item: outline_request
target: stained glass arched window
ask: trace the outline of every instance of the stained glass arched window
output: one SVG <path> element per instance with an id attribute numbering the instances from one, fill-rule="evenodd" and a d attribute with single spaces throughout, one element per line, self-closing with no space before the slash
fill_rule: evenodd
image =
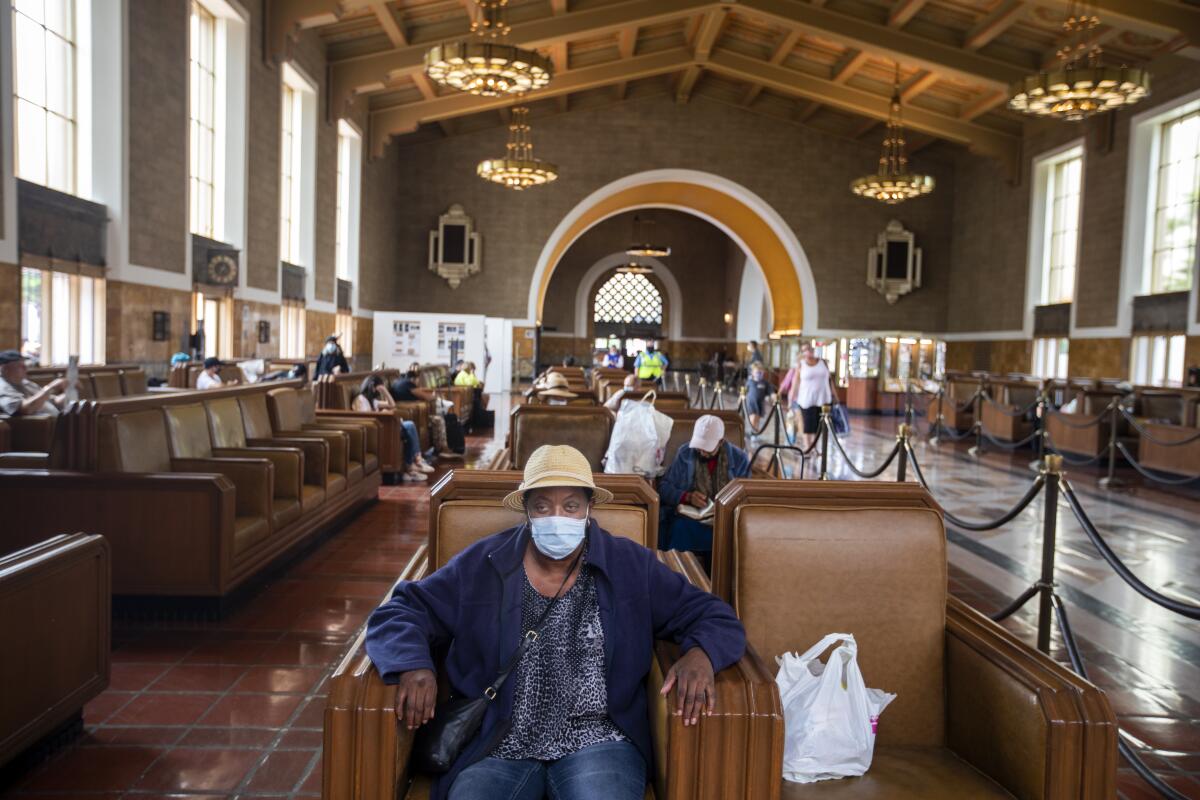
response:
<path id="1" fill-rule="evenodd" d="M 663 324 L 663 302 L 659 290 L 645 275 L 639 274 L 616 273 L 601 286 L 595 297 L 593 321 L 599 323 Z"/>

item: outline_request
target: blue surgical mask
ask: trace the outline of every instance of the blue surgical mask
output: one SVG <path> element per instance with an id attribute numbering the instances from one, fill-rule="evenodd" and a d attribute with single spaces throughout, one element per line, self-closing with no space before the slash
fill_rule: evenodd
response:
<path id="1" fill-rule="evenodd" d="M 587 518 L 580 519 L 561 516 L 530 518 L 531 535 L 536 548 L 549 558 L 560 560 L 565 558 L 575 551 L 584 538 L 588 522 Z"/>

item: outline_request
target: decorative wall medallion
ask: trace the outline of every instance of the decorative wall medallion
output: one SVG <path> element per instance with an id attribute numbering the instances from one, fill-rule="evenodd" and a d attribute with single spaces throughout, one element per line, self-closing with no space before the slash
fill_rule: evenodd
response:
<path id="1" fill-rule="evenodd" d="M 921 273 L 922 251 L 915 244 L 915 234 L 904 229 L 899 220 L 892 220 L 878 236 L 876 244 L 868 250 L 868 260 L 867 285 L 884 296 L 889 304 L 894 304 L 902 296 L 921 286 Z"/>
<path id="2" fill-rule="evenodd" d="M 447 281 L 452 289 L 456 289 L 463 280 L 481 270 L 481 235 L 473 231 L 473 221 L 459 204 L 452 204 L 446 213 L 439 217 L 437 229 L 429 232 L 429 268 Z"/>

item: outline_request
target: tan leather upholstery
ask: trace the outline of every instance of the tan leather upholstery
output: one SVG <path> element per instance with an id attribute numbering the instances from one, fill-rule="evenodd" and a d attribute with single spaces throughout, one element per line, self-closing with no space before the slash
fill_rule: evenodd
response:
<path id="1" fill-rule="evenodd" d="M 520 405 L 511 411 L 512 467 L 522 469 L 529 456 L 539 447 L 545 444 L 570 445 L 579 450 L 588 460 L 594 472 L 602 471 L 602 461 L 606 452 L 614 420 L 612 413 L 603 407 L 575 406 L 538 406 Z"/>
<path id="2" fill-rule="evenodd" d="M 218 598 L 247 582 L 277 559 L 339 522 L 378 495 L 379 472 L 361 478 L 349 489 L 342 474 L 328 474 L 331 446 L 345 459 L 347 434 L 340 431 L 320 431 L 293 437 L 272 435 L 264 394 L 276 385 L 219 388 L 202 393 L 155 393 L 74 404 L 55 424 L 53 453 L 59 464 L 41 472 L 7 470 L 0 474 L 0 505 L 12 510 L 4 528 L 10 545 L 21 546 L 58 531 L 86 529 L 106 536 L 113 548 L 113 580 L 119 594 Z M 265 422 L 263 439 L 245 436 L 247 429 Z"/>
<path id="3" fill-rule="evenodd" d="M 775 654 L 805 649 L 828 632 L 853 633 L 866 684 L 899 695 L 880 718 L 874 765 L 863 778 L 783 787 L 782 798 L 1028 798 L 1035 800 L 1111 797 L 1115 792 L 1115 718 L 1102 692 L 959 601 L 946 597 L 945 537 L 940 509 L 924 489 L 913 483 L 736 480 L 718 493 L 713 556 L 714 591 L 731 600 L 746 626 L 750 646 L 774 669 Z"/>
<path id="4" fill-rule="evenodd" d="M 944 739 L 943 672 L 946 580 L 945 534 L 939 514 L 933 507 L 900 514 L 893 508 L 791 508 L 756 504 L 742 508 L 735 518 L 733 592 L 734 606 L 746 627 L 749 640 L 768 665 L 786 651 L 802 651 L 833 630 L 853 633 L 859 645 L 859 662 L 868 685 L 898 694 L 880 724 L 878 743 L 893 746 L 940 746 Z"/>
<path id="5" fill-rule="evenodd" d="M 95 399 L 103 399 L 123 396 L 123 389 L 119 372 L 106 372 L 104 373 L 92 373 L 90 377 L 93 385 L 93 391 Z"/>
<path id="6" fill-rule="evenodd" d="M 109 545 L 102 536 L 79 534 L 57 536 L 22 550 L 0 556 L 0 627 L 4 632 L 5 657 L 0 659 L 0 684 L 3 688 L 3 699 L 0 703 L 0 766 L 80 713 L 84 705 L 107 687 L 109 680 L 111 637 L 111 577 Z"/>
<path id="7" fill-rule="evenodd" d="M 644 796 L 676 800 L 774 800 L 779 797 L 782 725 L 777 692 L 764 664 L 750 655 L 715 676 L 719 714 L 702 719 L 698 728 L 684 728 L 680 718 L 668 713 L 659 693 L 665 672 L 679 655 L 674 643 L 658 642 L 647 681 L 652 733 L 657 761 L 653 785 Z M 412 734 L 395 724 L 396 686 L 385 686 L 365 653 L 364 637 L 361 633 L 331 678 L 326 710 L 323 785 L 323 800 L 417 800 L 428 796 L 428 780 L 412 776 L 407 766 Z M 428 553 L 441 553 L 436 559 L 448 559 L 458 549 L 519 519 L 519 515 L 500 508 L 500 498 L 520 484 L 520 472 L 467 470 L 452 472 L 432 489 L 430 503 L 430 544 L 419 549 L 399 580 L 418 580 L 435 567 Z M 615 493 L 614 506 L 596 513 L 605 527 L 622 529 L 643 518 L 650 527 L 643 536 L 648 543 L 656 540 L 657 496 L 646 481 L 633 475 L 596 475 L 597 483 Z M 703 570 L 690 554 L 659 553 L 660 561 L 701 588 L 709 588 Z"/>
<path id="8" fill-rule="evenodd" d="M 120 371 L 120 375 L 122 386 L 122 393 L 127 396 L 143 394 L 147 392 L 147 377 L 145 372 L 140 369 L 124 369 Z"/>
<path id="9" fill-rule="evenodd" d="M 870 770 L 863 777 L 824 781 L 808 784 L 785 782 L 782 794 L 783 800 L 932 800 L 944 798 L 948 800 L 1011 800 L 1014 796 L 945 748 L 896 748 L 877 744 Z"/>

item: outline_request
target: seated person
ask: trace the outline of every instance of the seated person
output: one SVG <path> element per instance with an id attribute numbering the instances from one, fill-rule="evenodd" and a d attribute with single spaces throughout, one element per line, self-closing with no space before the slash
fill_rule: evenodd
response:
<path id="1" fill-rule="evenodd" d="M 746 451 L 724 439 L 725 431 L 724 422 L 714 415 L 703 415 L 697 419 L 690 442 L 680 447 L 670 467 L 659 484 L 660 506 L 663 521 L 660 527 L 660 546 L 664 549 L 693 551 L 701 555 L 701 561 L 711 557 L 712 541 L 712 518 L 703 521 L 679 514 L 677 506 L 685 505 L 702 510 L 731 479 L 750 477 L 750 461 Z"/>
<path id="2" fill-rule="evenodd" d="M 574 356 L 569 355 L 563 358 L 562 365 L 564 367 L 574 367 L 578 364 Z"/>
<path id="3" fill-rule="evenodd" d="M 482 383 L 475 374 L 476 366 L 474 362 L 467 361 L 463 364 L 462 368 L 455 377 L 454 382 L 454 386 L 465 386 L 473 388 L 481 387 Z"/>
<path id="4" fill-rule="evenodd" d="M 537 391 L 537 396 L 542 403 L 549 405 L 567 405 L 570 400 L 578 398 L 578 394 L 569 390 L 569 383 L 565 376 L 556 372 L 548 375 L 543 387 Z"/>
<path id="5" fill-rule="evenodd" d="M 390 386 L 391 395 L 396 402 L 428 402 L 434 404 L 434 412 L 429 414 L 429 426 L 432 439 L 439 458 L 457 458 L 462 456 L 450 450 L 446 435 L 446 420 L 445 415 L 452 412 L 453 406 L 450 402 L 438 396 L 434 390 L 420 387 L 417 382 L 419 378 L 419 366 L 414 363 L 407 372 L 400 375 Z"/>
<path id="6" fill-rule="evenodd" d="M 682 655 L 666 674 L 662 693 L 676 689 L 671 707 L 687 726 L 716 711 L 714 673 L 738 661 L 744 650 L 746 633 L 730 607 L 659 562 L 651 550 L 605 531 L 592 519 L 592 506 L 612 500 L 611 492 L 596 487 L 586 458 L 572 447 L 545 445 L 531 454 L 519 489 L 504 498 L 505 505 L 527 517 L 521 524 L 477 541 L 423 580 L 398 584 L 390 600 L 371 614 L 365 648 L 386 684 L 399 684 L 395 714 L 411 730 L 435 718 L 438 677 L 458 696 L 477 696 L 499 676 L 495 665 L 516 661 L 515 669 L 485 713 L 479 730 L 447 773 L 435 780 L 431 800 L 541 800 L 642 799 L 652 760 L 646 678 L 656 637 L 680 642 Z M 435 675 L 434 648 L 449 647 L 439 676 Z M 524 652 L 518 650 L 523 630 L 539 632 Z"/>
<path id="7" fill-rule="evenodd" d="M 608 352 L 604 358 L 603 366 L 614 368 L 623 368 L 624 364 L 624 357 L 621 353 L 618 345 L 614 344 L 609 346 Z"/>
<path id="8" fill-rule="evenodd" d="M 745 407 L 751 427 L 756 430 L 759 428 L 767 397 L 774 395 L 776 391 L 775 386 L 766 380 L 764 366 L 759 362 L 753 362 L 749 369 L 749 376 L 746 384 Z"/>
<path id="9" fill-rule="evenodd" d="M 202 390 L 237 385 L 240 381 L 234 380 L 224 384 L 219 373 L 222 365 L 220 359 L 215 357 L 205 358 L 203 371 L 197 377 L 196 389 Z"/>
<path id="10" fill-rule="evenodd" d="M 626 399 L 640 399 L 643 395 L 641 380 L 635 375 L 626 375 L 623 384 L 623 388 L 614 393 L 605 403 L 605 407 L 615 411 L 619 411 L 622 403 Z"/>
<path id="11" fill-rule="evenodd" d="M 25 358 L 16 350 L 0 351 L 0 418 L 19 416 L 58 416 L 66 400 L 65 390 L 68 384 L 64 378 L 57 378 L 43 387 L 27 379 L 27 364 Z"/>
<path id="12" fill-rule="evenodd" d="M 395 404 L 381 375 L 372 372 L 362 382 L 359 393 L 352 402 L 352 411 L 376 411 L 394 409 Z M 406 472 L 403 479 L 410 481 L 425 481 L 427 474 L 433 472 L 434 468 L 425 461 L 421 452 L 416 425 L 411 420 L 401 420 L 404 444 Z"/>
<path id="13" fill-rule="evenodd" d="M 448 381 L 450 385 L 457 385 L 456 382 L 457 376 L 463 369 L 465 365 L 465 361 L 461 358 L 456 360 L 448 376 Z"/>

